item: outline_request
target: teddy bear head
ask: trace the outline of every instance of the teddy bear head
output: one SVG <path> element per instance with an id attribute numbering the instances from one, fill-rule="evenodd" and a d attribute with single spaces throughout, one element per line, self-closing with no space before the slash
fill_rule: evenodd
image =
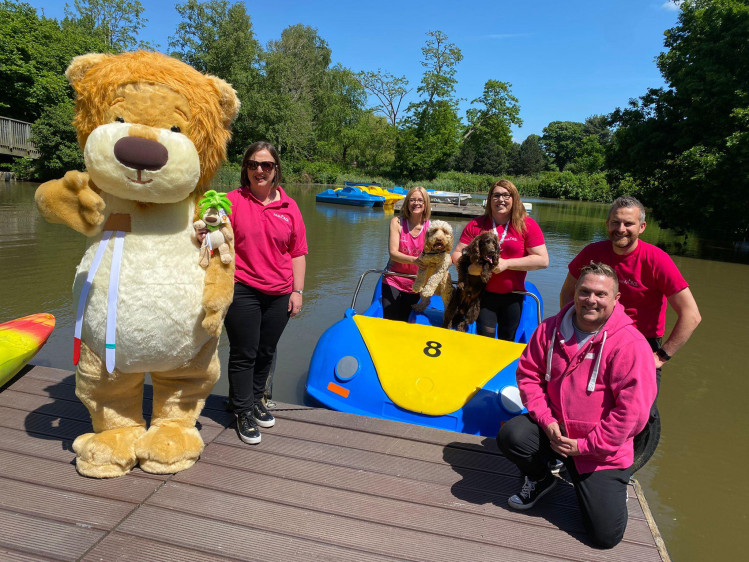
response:
<path id="1" fill-rule="evenodd" d="M 230 137 L 229 127 L 238 111 L 240 103 L 232 87 L 217 77 L 202 74 L 183 62 L 159 53 L 143 51 L 117 54 L 91 54 L 75 57 L 65 73 L 76 94 L 76 111 L 74 123 L 90 178 L 99 189 L 122 198 L 147 203 L 174 203 L 182 200 L 194 192 L 203 193 L 226 156 L 226 147 Z"/>

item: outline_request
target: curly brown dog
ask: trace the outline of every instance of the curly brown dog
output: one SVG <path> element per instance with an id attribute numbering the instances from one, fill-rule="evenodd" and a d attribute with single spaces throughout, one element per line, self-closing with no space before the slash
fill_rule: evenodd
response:
<path id="1" fill-rule="evenodd" d="M 413 291 L 421 294 L 420 301 L 411 307 L 418 312 L 423 312 L 429 304 L 433 295 L 440 295 L 445 303 L 449 302 L 452 291 L 452 280 L 448 270 L 451 263 L 450 253 L 453 246 L 453 234 L 452 227 L 446 221 L 436 220 L 431 222 L 426 234 L 424 249 L 418 260 L 419 269 L 413 285 Z"/>
<path id="2" fill-rule="evenodd" d="M 458 277 L 458 282 L 444 314 L 442 327 L 464 332 L 467 331 L 468 325 L 475 321 L 478 317 L 480 309 L 480 300 L 486 285 L 499 258 L 499 245 L 497 237 L 493 232 L 484 232 L 471 241 L 457 263 Z M 472 264 L 481 267 L 481 273 L 477 275 L 469 274 L 469 268 Z"/>

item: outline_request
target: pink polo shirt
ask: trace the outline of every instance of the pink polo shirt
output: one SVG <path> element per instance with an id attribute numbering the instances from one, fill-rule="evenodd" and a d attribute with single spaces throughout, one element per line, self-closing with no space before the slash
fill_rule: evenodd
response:
<path id="1" fill-rule="evenodd" d="M 667 302 L 667 298 L 689 286 L 669 255 L 658 247 L 640 240 L 635 250 L 625 255 L 619 255 L 614 252 L 612 243 L 608 240 L 588 244 L 570 263 L 568 267 L 570 275 L 578 279 L 581 268 L 592 261 L 607 264 L 615 270 L 619 279 L 620 301 L 627 314 L 633 321 L 635 326 L 645 337 L 654 338 L 664 336 Z"/>
<path id="2" fill-rule="evenodd" d="M 280 200 L 268 204 L 264 206 L 252 195 L 249 188 L 239 188 L 228 193 L 227 197 L 233 203 L 230 218 L 234 232 L 236 260 L 235 281 L 257 289 L 266 294 L 277 295 L 290 293 L 293 288 L 292 258 L 308 254 L 305 225 L 296 202 L 279 186 Z"/>
<path id="3" fill-rule="evenodd" d="M 545 241 L 543 234 L 538 224 L 531 218 L 526 216 L 525 221 L 526 232 L 521 234 L 509 222 L 507 234 L 501 246 L 500 258 L 505 259 L 520 258 L 529 255 L 527 249 L 544 245 Z M 488 283 L 486 288 L 488 292 L 503 294 L 515 291 L 524 291 L 527 271 L 508 270 L 498 274 L 493 274 Z M 465 226 L 460 238 L 460 243 L 468 244 L 477 236 L 483 232 L 495 230 L 492 217 L 484 215 L 473 219 Z M 497 235 L 501 239 L 506 225 L 497 225 Z"/>

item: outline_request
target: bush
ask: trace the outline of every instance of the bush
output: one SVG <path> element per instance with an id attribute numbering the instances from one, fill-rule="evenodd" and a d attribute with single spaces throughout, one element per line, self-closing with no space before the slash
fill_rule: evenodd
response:
<path id="1" fill-rule="evenodd" d="M 8 169 L 15 174 L 15 178 L 22 181 L 35 179 L 34 164 L 34 160 L 27 157 L 20 157 L 13 160 Z"/>

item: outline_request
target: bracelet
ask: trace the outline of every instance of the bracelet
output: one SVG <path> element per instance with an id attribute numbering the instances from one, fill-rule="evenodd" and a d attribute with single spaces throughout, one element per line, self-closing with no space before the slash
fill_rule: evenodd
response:
<path id="1" fill-rule="evenodd" d="M 303 290 L 293 290 L 292 292 L 299 293 L 297 294 L 303 295 Z"/>
<path id="2" fill-rule="evenodd" d="M 668 354 L 663 348 L 659 348 L 656 352 L 660 359 L 665 362 L 671 359 L 671 355 Z"/>

